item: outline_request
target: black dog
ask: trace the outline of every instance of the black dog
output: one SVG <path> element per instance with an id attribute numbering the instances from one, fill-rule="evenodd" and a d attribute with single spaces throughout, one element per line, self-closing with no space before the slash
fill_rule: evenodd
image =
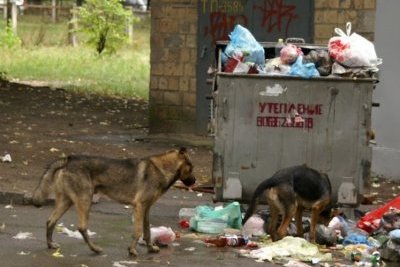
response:
<path id="1" fill-rule="evenodd" d="M 274 241 L 283 238 L 287 233 L 287 229 L 292 218 L 295 216 L 298 237 L 303 235 L 302 216 L 303 209 L 311 209 L 310 241 L 315 242 L 316 224 L 321 222 L 327 224 L 331 216 L 331 184 L 327 175 L 326 175 L 304 165 L 286 168 L 278 171 L 270 178 L 259 184 L 254 193 L 251 202 L 243 220 L 243 225 L 255 211 L 259 198 L 263 193 L 270 208 L 271 220 L 267 231 L 271 236 Z M 276 233 L 276 227 L 278 220 L 279 214 L 282 214 L 282 221 Z"/>

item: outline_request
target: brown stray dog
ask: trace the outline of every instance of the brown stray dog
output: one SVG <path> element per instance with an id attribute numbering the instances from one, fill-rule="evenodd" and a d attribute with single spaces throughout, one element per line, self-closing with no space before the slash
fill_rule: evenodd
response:
<path id="1" fill-rule="evenodd" d="M 251 202 L 243 220 L 243 225 L 255 211 L 259 199 L 263 194 L 269 206 L 271 219 L 267 231 L 271 236 L 274 241 L 282 238 L 286 236 L 288 227 L 291 220 L 295 215 L 298 236 L 303 236 L 302 214 L 304 209 L 311 209 L 310 241 L 315 243 L 316 223 L 322 223 L 327 224 L 331 216 L 331 184 L 327 175 L 310 168 L 304 165 L 286 168 L 278 171 L 270 178 L 265 180 L 259 184 L 254 193 Z M 276 227 L 279 218 L 279 214 L 282 214 L 282 220 L 277 232 Z"/>
<path id="2" fill-rule="evenodd" d="M 60 218 L 71 206 L 75 204 L 79 220 L 78 230 L 82 235 L 84 240 L 92 251 L 99 253 L 103 250 L 90 240 L 87 231 L 88 218 L 94 192 L 99 192 L 120 203 L 132 205 L 134 218 L 133 239 L 128 249 L 130 254 L 136 256 L 138 255 L 136 248 L 138 240 L 142 235 L 147 245 L 148 252 L 159 252 L 157 245 L 151 244 L 149 218 L 150 208 L 160 196 L 164 194 L 177 180 L 181 180 L 186 186 L 192 186 L 196 181 L 192 174 L 193 166 L 184 147 L 179 150 L 172 150 L 165 153 L 144 158 L 114 159 L 101 157 L 78 155 L 73 155 L 57 160 L 50 165 L 44 174 L 38 186 L 34 191 L 32 201 L 35 206 L 41 206 L 53 188 L 55 196 L 55 207 L 47 221 L 46 234 L 48 248 L 53 249 L 60 246 L 51 239 L 57 222 Z"/>

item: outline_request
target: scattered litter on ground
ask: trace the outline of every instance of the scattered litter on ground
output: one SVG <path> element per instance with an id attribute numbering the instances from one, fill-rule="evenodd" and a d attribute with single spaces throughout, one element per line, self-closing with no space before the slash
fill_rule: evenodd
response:
<path id="1" fill-rule="evenodd" d="M 327 261 L 332 261 L 332 253 L 326 253 L 324 254 L 320 252 L 317 245 L 310 243 L 304 239 L 297 237 L 288 236 L 280 240 L 269 244 L 259 249 L 253 250 L 248 251 L 248 253 L 244 255 L 254 259 L 265 260 L 271 261 L 276 258 L 288 258 L 295 259 L 300 261 L 304 261 L 311 262 L 311 260 L 317 258 L 324 262 Z"/>
<path id="2" fill-rule="evenodd" d="M 303 263 L 299 261 L 293 260 L 291 260 L 283 266 L 288 267 L 309 267 L 309 265 L 305 263 Z"/>
<path id="3" fill-rule="evenodd" d="M 377 188 L 381 187 L 380 186 L 380 184 L 378 183 L 372 183 L 372 187 Z"/>
<path id="4" fill-rule="evenodd" d="M 5 209 L 12 209 L 15 207 L 11 204 L 9 204 L 5 206 Z"/>
<path id="5" fill-rule="evenodd" d="M 4 163 L 11 163 L 12 161 L 11 155 L 7 153 L 8 154 L 5 154 L 2 158 L 1 156 L 1 161 Z"/>
<path id="6" fill-rule="evenodd" d="M 30 239 L 34 239 L 34 237 L 32 233 L 28 232 L 19 232 L 17 235 L 13 236 L 13 239 L 22 240 Z"/>
<path id="7" fill-rule="evenodd" d="M 242 231 L 244 235 L 249 236 L 260 236 L 265 235 L 264 226 L 264 220 L 258 215 L 252 215 L 246 222 L 243 226 Z"/>
<path id="8" fill-rule="evenodd" d="M 31 252 L 27 252 L 21 251 L 20 252 L 16 254 L 23 256 L 30 255 Z"/>
<path id="9" fill-rule="evenodd" d="M 58 233 L 62 233 L 65 234 L 70 237 L 78 239 L 83 239 L 83 238 L 80 232 L 77 230 L 74 231 L 69 229 L 66 227 L 61 223 L 57 225 L 56 229 Z M 96 233 L 91 231 L 88 228 L 87 232 L 90 238 L 91 237 L 92 237 L 97 234 Z"/>
<path id="10" fill-rule="evenodd" d="M 212 246 L 223 247 L 228 246 L 235 247 L 246 246 L 249 241 L 250 240 L 246 237 L 234 235 L 224 235 L 226 236 L 208 237 L 203 241 L 205 242 L 207 246 Z"/>
<path id="11" fill-rule="evenodd" d="M 158 226 L 160 227 L 151 227 L 150 231 L 151 233 L 151 243 L 158 243 L 156 244 L 161 245 L 165 246 L 174 242 L 176 238 L 176 235 L 172 228 L 163 226 Z M 145 242 L 142 236 L 137 243 L 141 244 L 145 244 Z"/>
<path id="12" fill-rule="evenodd" d="M 195 215 L 190 218 L 190 228 L 195 231 L 203 233 L 214 234 L 218 234 L 223 233 L 224 229 L 229 227 L 236 229 L 241 229 L 242 225 L 242 216 L 240 208 L 240 204 L 237 202 L 233 202 L 223 207 L 224 206 L 217 207 L 213 207 L 209 205 L 201 205 L 196 207 L 196 211 Z"/>
<path id="13" fill-rule="evenodd" d="M 62 258 L 65 256 L 61 253 L 60 249 L 58 249 L 51 255 L 54 257 L 58 258 Z"/>
<path id="14" fill-rule="evenodd" d="M 116 267 L 127 267 L 131 265 L 136 265 L 139 263 L 136 261 L 116 261 L 118 262 L 113 262 L 113 265 L 111 266 Z"/>
<path id="15" fill-rule="evenodd" d="M 357 227 L 365 231 L 370 234 L 371 234 L 379 230 L 383 225 L 382 219 L 385 213 L 389 212 L 394 209 L 396 209 L 400 210 L 400 196 L 398 196 L 398 197 L 388 202 L 382 206 L 374 210 L 369 212 L 362 217 L 357 223 Z"/>
<path id="16" fill-rule="evenodd" d="M 186 251 L 190 251 L 191 252 L 196 250 L 196 248 L 194 247 L 190 247 L 183 249 Z"/>
<path id="17" fill-rule="evenodd" d="M 184 229 L 188 229 L 190 227 L 190 223 L 188 219 L 181 219 L 179 222 L 179 223 L 181 227 L 182 228 Z"/>
<path id="18" fill-rule="evenodd" d="M 203 193 L 214 194 L 214 190 L 213 187 L 201 185 L 197 186 L 193 186 L 189 188 L 186 186 L 179 184 L 175 184 L 174 187 L 180 189 L 185 189 L 190 191 L 191 192 L 198 192 Z M 197 197 L 201 197 L 204 195 L 197 194 Z"/>

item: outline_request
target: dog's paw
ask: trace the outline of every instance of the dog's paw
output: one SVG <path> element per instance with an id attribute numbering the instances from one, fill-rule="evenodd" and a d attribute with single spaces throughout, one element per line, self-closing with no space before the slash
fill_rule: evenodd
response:
<path id="1" fill-rule="evenodd" d="M 48 243 L 48 248 L 51 249 L 56 249 L 60 248 L 60 245 L 57 243 L 53 241 L 49 242 Z"/>
<path id="2" fill-rule="evenodd" d="M 138 253 L 136 249 L 134 248 L 128 247 L 128 251 L 130 256 L 137 257 L 138 255 Z"/>
<path id="3" fill-rule="evenodd" d="M 101 247 L 95 245 L 92 245 L 90 248 L 92 251 L 98 254 L 100 254 L 104 251 L 103 250 Z"/>
<path id="4" fill-rule="evenodd" d="M 157 253 L 161 250 L 160 249 L 158 246 L 154 245 L 150 245 L 146 248 L 148 248 L 148 252 L 151 253 Z"/>

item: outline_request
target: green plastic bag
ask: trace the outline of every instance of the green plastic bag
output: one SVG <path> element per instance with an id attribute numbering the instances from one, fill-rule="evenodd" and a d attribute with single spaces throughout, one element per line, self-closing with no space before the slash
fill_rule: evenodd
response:
<path id="1" fill-rule="evenodd" d="M 228 205 L 222 208 L 215 208 L 211 206 L 207 205 L 201 205 L 196 207 L 196 211 L 195 216 L 192 217 L 190 221 L 190 228 L 195 231 L 204 233 L 217 234 L 222 233 L 225 228 L 230 228 L 241 229 L 242 225 L 242 218 L 241 214 L 240 205 L 238 202 L 233 202 Z"/>

